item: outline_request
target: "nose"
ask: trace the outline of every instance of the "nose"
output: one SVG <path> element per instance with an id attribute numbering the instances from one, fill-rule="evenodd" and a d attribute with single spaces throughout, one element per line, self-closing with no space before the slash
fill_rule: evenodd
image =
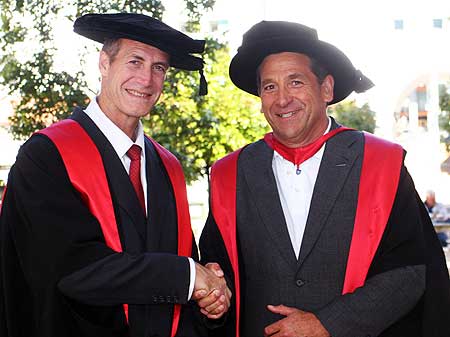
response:
<path id="1" fill-rule="evenodd" d="M 292 96 L 287 88 L 281 87 L 280 87 L 278 91 L 278 95 L 277 100 L 278 104 L 280 107 L 284 107 L 290 104 L 292 100 Z"/>
<path id="2" fill-rule="evenodd" d="M 137 77 L 138 81 L 138 83 L 144 87 L 147 87 L 151 85 L 152 79 L 152 73 L 151 69 L 145 69 L 140 71 Z"/>

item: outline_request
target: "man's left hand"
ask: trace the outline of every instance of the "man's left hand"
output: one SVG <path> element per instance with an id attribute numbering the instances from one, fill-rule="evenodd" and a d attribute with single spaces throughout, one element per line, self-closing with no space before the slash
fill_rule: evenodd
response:
<path id="1" fill-rule="evenodd" d="M 311 337 L 330 337 L 328 332 L 313 313 L 303 311 L 296 308 L 279 305 L 278 306 L 268 305 L 267 307 L 271 312 L 286 316 L 286 317 L 266 327 L 264 331 L 264 337 L 304 337 L 306 336 Z"/>

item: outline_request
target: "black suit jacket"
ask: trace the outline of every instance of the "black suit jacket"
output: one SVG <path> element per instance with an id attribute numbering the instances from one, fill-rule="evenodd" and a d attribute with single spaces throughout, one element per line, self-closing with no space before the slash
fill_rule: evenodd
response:
<path id="1" fill-rule="evenodd" d="M 148 194 L 148 219 L 145 218 L 125 169 L 108 140 L 84 112 L 79 109 L 70 117 L 80 123 L 94 141 L 102 157 L 111 193 L 121 241 L 124 253 L 116 253 L 106 246 L 99 223 L 89 212 L 70 182 L 60 156 L 52 142 L 44 135 L 34 135 L 23 145 L 11 170 L 8 182 L 8 189 L 0 219 L 1 239 L 1 287 L 4 298 L 0 307 L 0 332 L 6 331 L 0 335 L 10 337 L 29 336 L 169 336 L 174 302 L 184 304 L 178 336 L 197 336 L 195 324 L 191 319 L 192 307 L 187 302 L 189 279 L 189 264 L 186 258 L 177 256 L 177 225 L 175 202 L 171 185 L 164 167 L 150 142 L 146 143 Z M 129 329 L 125 321 L 122 303 L 129 303 Z"/>

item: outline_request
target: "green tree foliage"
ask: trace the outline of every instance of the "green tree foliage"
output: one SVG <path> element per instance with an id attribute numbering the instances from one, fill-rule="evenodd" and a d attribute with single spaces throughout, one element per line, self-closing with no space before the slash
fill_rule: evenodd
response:
<path id="1" fill-rule="evenodd" d="M 104 13 L 125 12 L 144 13 L 157 19 L 161 19 L 165 9 L 161 0 L 88 0 L 71 0 L 65 3 L 73 3 L 76 9 L 75 17 L 70 17 L 73 22 L 76 17 L 89 13 Z M 60 2 L 64 4 L 64 1 L 53 0 L 53 2 Z"/>
<path id="2" fill-rule="evenodd" d="M 203 13 L 213 8 L 216 0 L 185 0 L 188 19 L 186 23 L 185 30 L 188 32 L 200 32 L 200 21 Z"/>
<path id="3" fill-rule="evenodd" d="M 20 99 L 11 118 L 11 131 L 15 138 L 28 138 L 31 133 L 68 116 L 75 106 L 86 106 L 89 100 L 87 95 L 88 91 L 83 60 L 88 51 L 80 52 L 80 68 L 75 74 L 55 71 L 54 56 L 57 49 L 54 38 L 54 23 L 58 18 L 65 17 L 73 22 L 75 18 L 86 13 L 101 12 L 121 12 L 125 11 L 143 13 L 161 19 L 164 11 L 162 1 L 150 0 L 131 1 L 95 0 L 32 0 L 26 1 L 0 0 L 0 47 L 2 51 L 0 62 L 0 84 L 8 89 L 10 94 L 16 94 Z M 161 101 L 144 122 L 145 130 L 178 156 L 184 167 L 187 180 L 191 181 L 202 175 L 208 174 L 209 167 L 217 158 L 261 136 L 265 125 L 258 111 L 256 100 L 235 88 L 227 77 L 229 60 L 227 47 L 209 38 L 205 60 L 205 75 L 209 82 L 209 95 L 205 97 L 198 97 L 199 74 L 195 72 L 188 72 L 172 69 L 168 74 L 164 93 Z M 187 21 L 184 28 L 189 32 L 199 32 L 201 15 L 214 7 L 215 0 L 185 0 Z"/>
<path id="4" fill-rule="evenodd" d="M 25 138 L 35 131 L 44 127 L 52 122 L 65 117 L 75 105 L 85 102 L 87 98 L 83 90 L 86 85 L 81 71 L 73 75 L 66 72 L 57 73 L 53 72 L 53 56 L 56 49 L 53 44 L 52 24 L 65 3 L 47 0 L 41 1 L 9 1 L 3 0 L 0 4 L 1 19 L 0 46 L 2 53 L 0 59 L 0 84 L 8 89 L 10 94 L 18 94 L 20 99 L 11 118 L 11 130 L 15 138 Z"/>
<path id="5" fill-rule="evenodd" d="M 442 85 L 439 89 L 439 101 L 441 113 L 439 117 L 439 123 L 442 134 L 441 140 L 446 144 L 447 151 L 450 151 L 450 96 L 449 89 L 450 91 L 450 86 Z"/>
<path id="6" fill-rule="evenodd" d="M 0 5 L 1 18 L 0 37 L 0 46 L 2 53 L 0 59 L 0 85 L 5 86 L 11 94 L 15 94 L 20 97 L 19 101 L 10 120 L 12 133 L 15 138 L 22 139 L 27 138 L 31 133 L 68 116 L 76 105 L 85 106 L 89 100 L 86 94 L 87 88 L 84 71 L 81 69 L 73 75 L 64 71 L 55 73 L 54 66 L 54 55 L 57 48 L 54 43 L 54 24 L 60 16 L 64 16 L 73 21 L 76 16 L 92 12 L 115 12 L 124 11 L 145 12 L 158 18 L 162 16 L 164 8 L 160 1 L 98 1 L 67 1 L 49 0 L 27 1 L 1 0 Z M 80 55 L 81 68 L 84 64 L 83 59 Z"/>
<path id="7" fill-rule="evenodd" d="M 360 107 L 356 105 L 355 101 L 345 101 L 332 106 L 331 106 L 328 111 L 339 123 L 345 126 L 353 128 L 358 130 L 365 131 L 372 133 L 374 132 L 376 125 L 375 116 L 375 112 L 372 111 L 367 103 Z"/>

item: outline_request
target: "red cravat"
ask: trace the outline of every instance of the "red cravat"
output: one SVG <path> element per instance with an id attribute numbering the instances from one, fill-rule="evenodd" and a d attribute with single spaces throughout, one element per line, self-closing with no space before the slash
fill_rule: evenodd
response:
<path id="1" fill-rule="evenodd" d="M 127 156 L 131 159 L 129 174 L 131 181 L 143 211 L 146 215 L 145 199 L 142 186 L 141 179 L 140 171 L 141 165 L 141 149 L 137 144 L 133 144 L 127 152 Z"/>
<path id="2" fill-rule="evenodd" d="M 299 165 L 314 155 L 323 145 L 328 139 L 332 137 L 338 133 L 350 129 L 345 127 L 339 127 L 323 135 L 319 138 L 313 142 L 305 146 L 296 148 L 290 148 L 286 146 L 281 143 L 274 137 L 273 133 L 268 133 L 264 136 L 264 140 L 270 147 L 276 151 L 285 159 L 291 162 L 297 166 L 297 174 L 301 174 L 300 173 Z"/>

